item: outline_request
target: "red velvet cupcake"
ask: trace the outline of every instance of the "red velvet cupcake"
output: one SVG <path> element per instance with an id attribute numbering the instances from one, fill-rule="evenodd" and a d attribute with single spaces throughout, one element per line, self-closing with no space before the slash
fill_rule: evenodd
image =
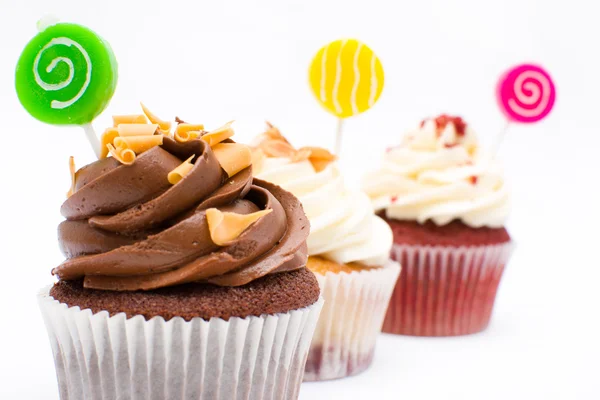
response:
<path id="1" fill-rule="evenodd" d="M 383 332 L 419 336 L 452 336 L 470 334 L 484 330 L 489 323 L 497 290 L 506 264 L 510 256 L 513 245 L 505 226 L 510 207 L 509 194 L 500 166 L 479 148 L 475 134 L 461 118 L 443 115 L 433 119 L 424 120 L 417 129 L 410 131 L 399 146 L 388 150 L 382 169 L 368 176 L 364 186 L 379 213 L 391 226 L 394 236 L 392 258 L 400 262 L 403 268 L 401 277 L 394 291 L 386 317 Z"/>

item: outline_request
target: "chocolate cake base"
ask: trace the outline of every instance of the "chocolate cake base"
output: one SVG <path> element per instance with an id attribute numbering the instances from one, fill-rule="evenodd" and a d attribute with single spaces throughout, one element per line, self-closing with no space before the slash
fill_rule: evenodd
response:
<path id="1" fill-rule="evenodd" d="M 478 228 L 471 227 L 458 220 L 454 220 L 445 225 L 438 226 L 433 221 L 429 220 L 422 224 L 415 221 L 408 221 L 389 219 L 385 217 L 385 212 L 380 212 L 378 215 L 388 223 L 393 231 L 394 243 L 398 244 L 413 245 L 465 246 L 475 246 L 505 243 L 510 241 L 510 237 L 505 227 L 497 228 L 482 227 Z"/>
<path id="2" fill-rule="evenodd" d="M 158 315 L 168 320 L 174 317 L 180 317 L 188 321 L 196 317 L 208 320 L 213 317 L 221 318 L 227 320 L 232 317 L 259 316 L 265 314 L 284 313 L 314 304 L 318 300 L 320 293 L 319 285 L 313 274 L 305 268 L 294 271 L 269 275 L 241 287 L 223 287 L 202 283 L 193 283 L 147 291 L 125 292 L 107 291 L 83 288 L 83 280 L 59 281 L 50 289 L 50 296 L 69 307 L 78 306 L 82 309 L 91 309 L 93 313 L 107 311 L 111 316 L 120 313 L 125 313 L 128 318 L 140 315 L 148 320 Z"/>

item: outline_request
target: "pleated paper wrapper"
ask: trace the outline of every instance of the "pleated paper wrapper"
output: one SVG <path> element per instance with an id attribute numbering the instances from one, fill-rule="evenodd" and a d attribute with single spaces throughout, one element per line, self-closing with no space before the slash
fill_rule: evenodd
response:
<path id="1" fill-rule="evenodd" d="M 383 328 L 384 332 L 404 335 L 423 336 L 456 336 L 476 333 L 484 330 L 490 321 L 498 287 L 506 265 L 514 248 L 512 241 L 503 244 L 462 247 L 402 245 L 394 244 L 392 251 L 392 258 L 400 262 L 403 268 L 402 274 L 394 290 Z"/>
<path id="2" fill-rule="evenodd" d="M 315 333 L 308 357 L 304 381 L 319 381 L 336 379 L 357 374 L 367 369 L 372 363 L 376 340 L 381 331 L 382 325 L 390 297 L 400 271 L 398 263 L 390 261 L 382 268 L 372 269 L 349 273 L 338 273 L 316 274 L 325 303 Z"/>
<path id="3" fill-rule="evenodd" d="M 214 317 L 208 321 L 198 318 L 187 321 L 178 317 L 165 321 L 161 316 L 146 320 L 141 315 L 127 319 L 123 313 L 110 317 L 107 311 L 96 313 L 59 303 L 49 295 L 49 288 L 44 288 L 37 296 L 48 332 L 54 356 L 61 400 L 177 400 L 297 399 L 310 343 L 323 303 L 322 299 L 308 307 L 286 313 L 256 317 L 222 319 Z"/>

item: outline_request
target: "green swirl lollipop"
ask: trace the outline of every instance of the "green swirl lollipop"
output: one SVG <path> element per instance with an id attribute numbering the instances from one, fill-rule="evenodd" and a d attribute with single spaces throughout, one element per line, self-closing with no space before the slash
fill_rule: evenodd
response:
<path id="1" fill-rule="evenodd" d="M 110 45 L 93 31 L 80 25 L 69 23 L 58 23 L 42 30 L 27 44 L 18 61 L 15 75 L 16 89 L 20 102 L 33 117 L 43 122 L 56 125 L 78 125 L 83 126 L 97 153 L 99 152 L 99 142 L 91 127 L 91 123 L 105 108 L 114 94 L 117 82 L 117 62 Z"/>

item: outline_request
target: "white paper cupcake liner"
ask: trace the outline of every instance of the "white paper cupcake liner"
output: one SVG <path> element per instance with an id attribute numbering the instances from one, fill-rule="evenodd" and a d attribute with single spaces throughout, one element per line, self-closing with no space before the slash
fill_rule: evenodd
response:
<path id="1" fill-rule="evenodd" d="M 377 337 L 380 332 L 390 297 L 400 271 L 398 263 L 390 261 L 382 268 L 346 273 L 335 273 L 329 272 L 325 275 L 316 274 L 325 302 L 310 349 L 304 379 L 306 381 L 318 381 L 335 379 L 357 374 L 367 369 L 372 361 Z"/>
<path id="2" fill-rule="evenodd" d="M 208 321 L 198 318 L 187 321 L 177 317 L 166 322 L 161 316 L 146 320 L 141 315 L 129 319 L 122 313 L 110 317 L 107 310 L 94 314 L 88 309 L 83 310 L 60 303 L 49 296 L 49 287 L 39 291 L 38 300 L 48 332 L 54 356 L 61 400 L 172 400 L 297 399 L 308 351 L 323 303 L 323 299 L 308 307 L 282 314 L 228 319 L 213 318 Z"/>
<path id="3" fill-rule="evenodd" d="M 394 290 L 384 324 L 383 332 L 419 336 L 455 336 L 475 333 L 484 330 L 489 324 L 498 287 L 505 267 L 514 248 L 513 241 L 501 244 L 463 247 L 402 245 L 394 244 L 391 257 L 403 265 L 402 275 Z"/>

